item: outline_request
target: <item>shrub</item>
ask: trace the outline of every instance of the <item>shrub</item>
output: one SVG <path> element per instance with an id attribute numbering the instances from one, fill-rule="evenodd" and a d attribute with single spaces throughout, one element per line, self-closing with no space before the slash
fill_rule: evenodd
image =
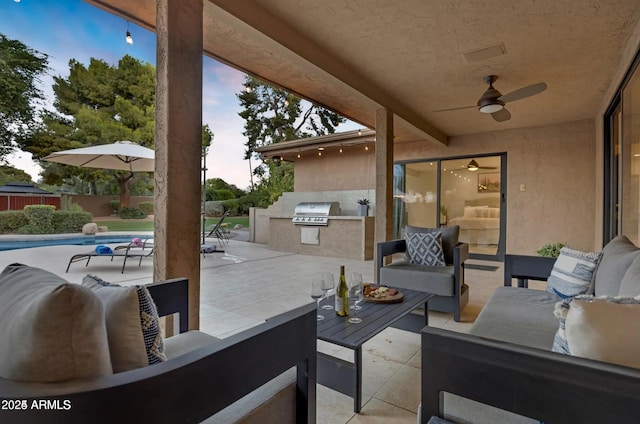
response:
<path id="1" fill-rule="evenodd" d="M 60 210 L 62 211 L 77 212 L 81 212 L 85 210 L 77 203 L 73 202 L 70 196 L 62 196 L 61 199 L 61 205 Z"/>
<path id="2" fill-rule="evenodd" d="M 108 202 L 109 207 L 112 212 L 112 213 L 117 214 L 119 210 L 119 206 L 120 204 L 119 200 L 112 200 Z"/>
<path id="3" fill-rule="evenodd" d="M 214 200 L 218 200 L 222 201 L 227 200 L 234 199 L 235 197 L 234 193 L 231 190 L 227 189 L 216 189 L 218 190 L 214 190 L 213 196 Z"/>
<path id="4" fill-rule="evenodd" d="M 219 201 L 207 201 L 205 204 L 205 215 L 209 217 L 217 217 L 222 216 L 223 212 L 224 214 L 224 209 L 223 202 Z"/>
<path id="5" fill-rule="evenodd" d="M 146 215 L 141 209 L 129 207 L 123 207 L 120 212 L 120 217 L 123 219 L 139 219 L 144 218 L 147 216 Z"/>
<path id="6" fill-rule="evenodd" d="M 232 199 L 228 200 L 224 200 L 223 205 L 225 212 L 229 212 L 230 215 L 237 215 L 239 210 L 239 200 L 237 199 Z"/>
<path id="7" fill-rule="evenodd" d="M 563 243 L 556 242 L 558 243 L 550 243 L 543 246 L 536 251 L 538 256 L 545 257 L 550 257 L 555 258 L 559 256 L 561 248 L 565 246 Z"/>
<path id="8" fill-rule="evenodd" d="M 28 223 L 27 219 L 23 211 L 22 210 L 18 211 L 0 211 L 0 234 L 14 233 L 18 233 L 19 229 L 26 226 Z"/>
<path id="9" fill-rule="evenodd" d="M 153 215 L 154 211 L 154 206 L 153 202 L 139 202 L 138 206 L 140 210 L 141 210 L 147 215 Z"/>
<path id="10" fill-rule="evenodd" d="M 256 191 L 248 193 L 248 194 L 239 198 L 239 214 L 248 214 L 250 207 L 258 207 L 265 208 L 270 205 L 269 196 L 267 192 L 261 191 Z"/>
<path id="11" fill-rule="evenodd" d="M 55 210 L 55 206 L 47 205 L 28 205 L 23 208 L 24 214 L 27 220 L 27 225 L 22 228 L 22 231 L 28 234 L 50 234 L 54 232 L 54 229 L 52 223 L 53 215 Z"/>
<path id="12" fill-rule="evenodd" d="M 56 211 L 53 216 L 52 224 L 55 232 L 58 233 L 73 233 L 82 231 L 82 227 L 86 224 L 92 222 L 92 216 L 90 213 L 82 211 L 77 212 L 75 211 Z"/>

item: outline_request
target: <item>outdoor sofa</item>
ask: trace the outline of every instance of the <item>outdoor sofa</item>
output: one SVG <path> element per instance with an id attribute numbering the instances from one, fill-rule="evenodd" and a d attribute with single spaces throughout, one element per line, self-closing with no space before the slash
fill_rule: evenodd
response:
<path id="1" fill-rule="evenodd" d="M 426 423 L 435 416 L 459 423 L 637 423 L 640 416 L 640 354 L 638 348 L 640 321 L 637 317 L 640 291 L 640 250 L 625 237 L 621 236 L 609 242 L 594 264 L 595 269 L 587 293 L 608 298 L 596 300 L 586 296 L 564 301 L 550 284 L 552 278 L 557 278 L 561 269 L 560 260 L 510 255 L 505 260 L 505 286 L 498 288 L 485 306 L 468 334 L 427 327 L 422 332 L 422 399 L 419 422 Z M 636 362 L 623 365 L 592 359 L 618 355 L 619 351 Z M 555 292 L 529 289 L 527 282 L 529 278 L 539 280 L 548 279 L 548 284 Z M 564 345 L 573 354 L 577 350 L 576 341 L 583 345 L 580 357 L 556 352 Z M 595 314 L 591 306 L 608 307 Z M 517 278 L 520 287 L 511 287 L 512 278 Z M 560 321 L 554 314 L 563 322 L 562 333 L 558 331 Z M 630 318 L 621 320 L 617 314 Z M 622 305 L 617 302 L 631 302 Z"/>
<path id="2" fill-rule="evenodd" d="M 53 274 L 20 264 L 11 264 L 0 275 L 0 319 L 7 320 L 0 329 L 0 402 L 0 423 L 106 423 L 129 422 L 194 423 L 203 421 L 209 423 L 314 423 L 316 410 L 316 304 L 306 305 L 274 317 L 259 325 L 224 339 L 219 339 L 198 331 L 188 331 L 188 279 L 176 279 L 135 287 L 114 287 L 92 276 L 86 276 L 82 284 L 70 284 Z M 113 341 L 117 334 L 111 326 L 115 315 L 116 330 L 122 330 L 132 323 L 142 327 L 143 331 L 157 329 L 147 315 L 137 311 L 133 320 L 121 319 L 122 310 L 113 306 L 123 299 L 120 290 L 124 291 L 128 303 L 133 297 L 135 305 L 150 314 L 153 310 L 151 303 L 142 301 L 145 290 L 151 295 L 159 316 L 173 315 L 180 334 L 163 339 L 164 349 L 158 347 L 158 340 L 147 333 L 136 335 L 146 351 L 116 345 Z M 18 308 L 7 306 L 4 302 L 21 303 L 7 297 L 28 291 L 27 303 L 39 303 L 35 311 L 27 305 Z M 106 357 L 108 371 L 82 378 L 61 378 L 61 372 L 73 375 L 95 373 Z M 49 361 L 61 352 L 61 366 L 54 368 L 41 363 Z M 60 334 L 47 340 L 47 326 L 53 326 Z M 32 343 L 34 361 L 25 360 L 27 346 Z M 146 365 L 136 368 L 130 363 L 141 356 Z M 146 366 L 159 355 L 167 356 L 165 360 Z M 116 300 L 110 304 L 101 289 Z M 57 345 L 60 352 L 45 350 Z M 58 319 L 52 315 L 66 308 Z M 22 374 L 19 381 L 8 377 Z M 117 372 L 119 368 L 130 368 L 126 371 Z M 35 323 L 25 323 L 30 317 Z"/>

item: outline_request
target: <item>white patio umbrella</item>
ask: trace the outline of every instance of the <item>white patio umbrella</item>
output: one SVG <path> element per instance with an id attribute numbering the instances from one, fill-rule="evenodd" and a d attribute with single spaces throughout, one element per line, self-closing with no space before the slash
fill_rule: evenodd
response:
<path id="1" fill-rule="evenodd" d="M 154 160 L 155 154 L 154 150 L 148 148 L 129 141 L 118 141 L 114 143 L 62 151 L 51 154 L 42 159 L 47 161 L 76 166 L 83 167 L 129 171 L 134 172 L 154 172 Z"/>

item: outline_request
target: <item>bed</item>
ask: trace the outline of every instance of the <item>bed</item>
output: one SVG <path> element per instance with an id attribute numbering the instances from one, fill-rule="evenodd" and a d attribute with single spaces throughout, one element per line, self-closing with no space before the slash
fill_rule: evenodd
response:
<path id="1" fill-rule="evenodd" d="M 472 200 L 466 200 L 464 209 L 463 216 L 450 219 L 447 223 L 447 226 L 460 225 L 460 230 L 459 242 L 472 244 L 495 245 L 499 244 L 500 229 L 500 218 L 499 197 L 486 197 Z"/>

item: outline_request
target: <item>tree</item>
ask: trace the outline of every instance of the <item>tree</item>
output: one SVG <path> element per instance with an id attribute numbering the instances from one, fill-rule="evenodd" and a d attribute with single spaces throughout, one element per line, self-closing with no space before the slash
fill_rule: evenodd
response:
<path id="1" fill-rule="evenodd" d="M 121 140 L 129 140 L 150 148 L 154 148 L 155 132 L 155 67 L 125 54 L 114 67 L 99 59 L 91 58 L 88 67 L 74 59 L 69 62 L 69 76 L 65 78 L 59 76 L 54 78 L 55 111 L 46 111 L 41 114 L 41 125 L 25 144 L 24 149 L 32 153 L 36 160 L 58 151 L 109 143 Z M 131 194 L 150 194 L 153 186 L 150 174 L 76 167 L 41 161 L 44 182 L 50 184 L 65 184 L 76 187 L 75 191 L 84 192 L 83 188 L 88 185 L 91 194 L 115 194 L 114 185 L 110 183 L 115 179 L 120 195 L 120 206 L 128 206 Z M 214 136 L 208 125 L 202 127 L 203 156 L 208 149 Z"/>
<path id="2" fill-rule="evenodd" d="M 256 158 L 255 149 L 267 145 L 284 141 L 307 137 L 324 135 L 334 133 L 337 126 L 347 120 L 343 117 L 316 104 L 303 102 L 300 98 L 281 89 L 273 87 L 247 75 L 244 82 L 244 91 L 236 95 L 243 109 L 239 114 L 245 121 L 244 134 L 247 138 L 244 158 L 249 160 Z M 293 191 L 293 168 L 290 164 L 272 161 L 268 162 L 262 162 L 252 170 L 251 186 L 254 190 L 253 175 L 257 176 L 260 180 L 259 189 L 269 191 L 269 197 L 273 201 L 285 191 Z"/>
<path id="3" fill-rule="evenodd" d="M 4 185 L 11 182 L 26 182 L 33 183 L 31 176 L 29 174 L 22 170 L 9 165 L 0 165 L 0 185 Z"/>
<path id="4" fill-rule="evenodd" d="M 25 150 L 31 152 L 37 160 L 56 151 L 109 143 L 121 140 L 130 140 L 153 149 L 155 126 L 155 69 L 150 63 L 144 63 L 126 54 L 114 67 L 102 60 L 91 58 L 88 67 L 74 59 L 69 61 L 69 77 L 54 77 L 55 112 L 47 111 L 42 113 L 42 124 L 25 145 Z M 98 194 L 98 186 L 109 187 L 99 182 L 115 179 L 119 186 L 121 207 L 128 206 L 131 193 L 131 186 L 150 176 L 141 173 L 84 168 L 42 162 L 44 183 L 56 184 L 79 178 L 84 183 L 89 183 L 91 194 Z"/>
<path id="5" fill-rule="evenodd" d="M 240 189 L 234 184 L 229 184 L 220 178 L 214 178 L 206 180 L 206 201 L 216 200 L 220 200 L 238 198 L 243 196 L 246 194 L 244 190 Z M 221 194 L 220 190 L 226 193 L 231 193 L 232 196 L 230 197 L 226 194 Z"/>
<path id="6" fill-rule="evenodd" d="M 37 86 L 39 79 L 48 69 L 47 65 L 48 59 L 47 55 L 31 49 L 19 41 L 10 39 L 0 33 L 0 157 L 0 161 L 4 161 L 7 155 L 22 145 L 35 124 L 34 115 L 34 110 L 39 100 L 43 99 L 42 93 Z"/>

